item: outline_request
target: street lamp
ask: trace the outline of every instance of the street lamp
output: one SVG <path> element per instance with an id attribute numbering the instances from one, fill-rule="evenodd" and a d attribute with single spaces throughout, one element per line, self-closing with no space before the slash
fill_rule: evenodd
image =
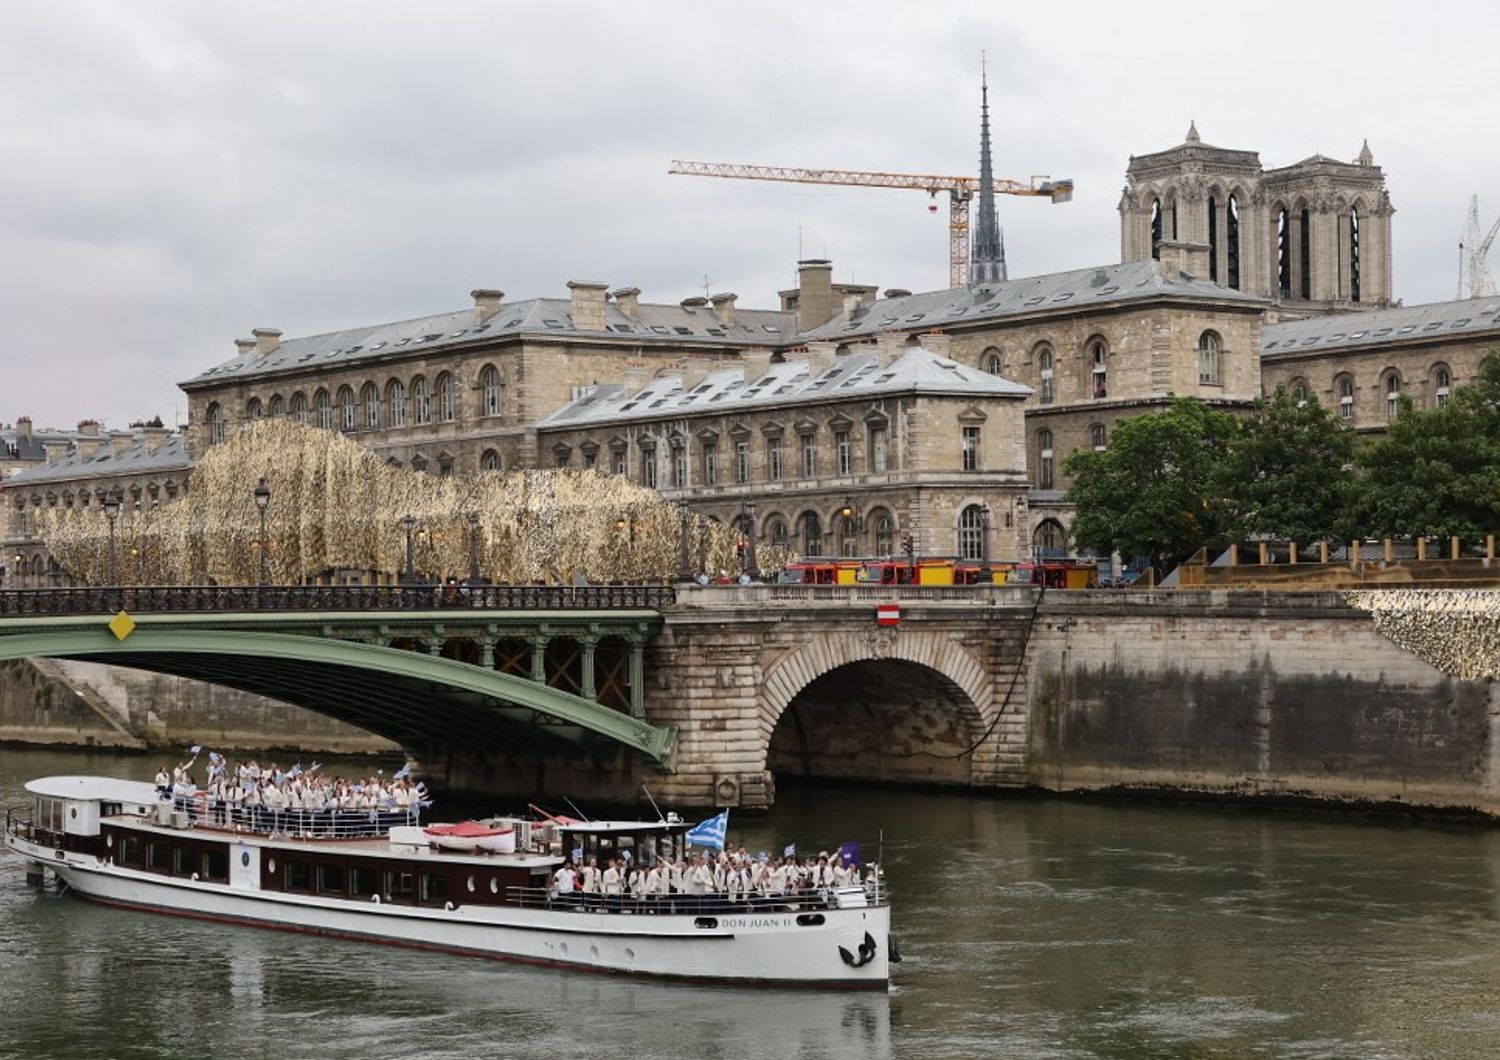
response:
<path id="1" fill-rule="evenodd" d="M 259 585 L 263 587 L 269 585 L 269 575 L 267 541 L 267 513 L 271 497 L 271 492 L 267 479 L 261 476 L 253 491 L 253 495 L 259 518 Z"/>
<path id="2" fill-rule="evenodd" d="M 108 583 L 112 586 L 118 586 L 118 576 L 116 550 L 116 521 L 118 517 L 120 506 L 120 499 L 116 493 L 112 492 L 105 497 L 103 506 L 109 529 L 109 554 Z"/>
<path id="3" fill-rule="evenodd" d="M 488 584 L 488 579 L 481 577 L 478 553 L 479 529 L 481 520 L 478 512 L 471 512 L 466 515 L 469 529 L 470 559 L 469 584 L 474 585 Z"/>
<path id="4" fill-rule="evenodd" d="M 409 514 L 400 519 L 400 523 L 405 533 L 405 566 L 400 580 L 402 584 L 410 585 L 415 583 L 413 563 L 413 532 L 417 522 L 413 515 Z"/>
<path id="5" fill-rule="evenodd" d="M 759 581 L 760 575 L 756 553 L 756 527 L 755 520 L 757 505 L 753 500 L 746 500 L 742 506 L 743 521 L 745 532 L 743 571 L 753 581 Z"/>
<path id="6" fill-rule="evenodd" d="M 708 541 L 710 530 L 708 521 L 698 523 L 698 569 L 703 577 L 707 578 Z"/>
<path id="7" fill-rule="evenodd" d="M 846 524 L 844 529 L 852 530 L 857 542 L 863 531 L 863 520 L 860 510 L 851 495 L 846 495 L 846 499 L 838 513 Z M 840 534 L 839 550 L 842 554 L 842 541 L 843 533 Z M 859 550 L 859 546 L 856 542 L 856 555 Z"/>
<path id="8" fill-rule="evenodd" d="M 677 578 L 679 582 L 690 582 L 694 581 L 689 554 L 688 534 L 689 530 L 688 510 L 685 502 L 678 502 L 679 516 L 679 558 Z"/>
<path id="9" fill-rule="evenodd" d="M 990 562 L 990 535 L 992 510 L 987 503 L 982 503 L 980 509 L 981 533 L 981 563 L 979 573 L 979 581 L 986 584 L 992 582 L 992 574 Z"/>

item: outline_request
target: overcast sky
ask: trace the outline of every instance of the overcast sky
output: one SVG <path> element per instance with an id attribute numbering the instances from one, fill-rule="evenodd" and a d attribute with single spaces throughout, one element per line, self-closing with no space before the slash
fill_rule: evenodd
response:
<path id="1" fill-rule="evenodd" d="M 1396 3 L 1208 5 L 933 3 L 398 3 L 10 2 L 0 8 L 0 422 L 30 413 L 41 426 L 182 414 L 176 382 L 233 355 L 232 339 L 262 325 L 296 335 L 462 308 L 475 286 L 501 287 L 509 299 L 564 294 L 571 278 L 640 286 L 645 300 L 672 302 L 712 287 L 768 307 L 793 279 L 797 255 L 832 257 L 836 278 L 923 290 L 946 286 L 946 204 L 933 214 L 921 193 L 758 184 L 666 176 L 671 158 L 975 174 L 980 49 L 988 50 L 997 176 L 1073 176 L 1073 203 L 1001 197 L 1012 277 L 1118 261 L 1117 207 L 1127 156 L 1177 145 L 1194 118 L 1206 143 L 1258 151 L 1267 167 L 1322 153 L 1352 161 L 1366 136 L 1394 201 L 1395 290 L 1408 304 L 1454 297 L 1457 238 L 1473 192 L 1489 221 L 1500 209 L 1500 84 L 1489 56 L 1500 20 L 1493 5 L 1443 3 L 1441 18 Z"/>

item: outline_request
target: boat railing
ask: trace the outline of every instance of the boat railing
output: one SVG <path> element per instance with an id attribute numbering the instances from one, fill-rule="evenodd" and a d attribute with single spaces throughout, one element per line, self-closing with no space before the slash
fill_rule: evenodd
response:
<path id="1" fill-rule="evenodd" d="M 419 808 L 399 810 L 300 809 L 296 808 L 271 809 L 192 796 L 177 795 L 172 800 L 172 824 L 176 827 L 192 827 L 234 832 L 293 838 L 356 839 L 385 837 L 393 827 L 419 825 Z"/>
<path id="2" fill-rule="evenodd" d="M 5 819 L 5 834 L 23 840 L 33 840 L 37 831 L 33 822 L 34 804 L 28 803 L 7 808 Z"/>
<path id="3" fill-rule="evenodd" d="M 673 893 L 662 895 L 606 894 L 576 891 L 562 895 L 548 888 L 509 887 L 507 893 L 510 904 L 526 908 L 588 912 L 657 915 L 724 915 L 750 913 L 810 913 L 848 907 L 854 903 L 840 901 L 840 889 L 810 889 L 780 894 L 751 894 L 732 897 L 724 892 L 700 894 Z M 863 884 L 863 905 L 869 907 L 889 904 L 884 881 Z M 854 888 L 843 889 L 845 894 Z"/>

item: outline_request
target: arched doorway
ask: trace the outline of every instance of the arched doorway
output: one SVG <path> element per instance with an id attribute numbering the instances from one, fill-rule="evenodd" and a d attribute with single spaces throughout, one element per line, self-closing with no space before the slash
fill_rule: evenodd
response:
<path id="1" fill-rule="evenodd" d="M 974 751 L 986 733 L 983 719 L 973 700 L 956 682 L 926 665 L 904 659 L 884 658 L 850 662 L 816 677 L 790 700 L 771 732 L 766 767 L 779 779 L 816 777 L 910 783 L 966 785 L 973 780 Z"/>

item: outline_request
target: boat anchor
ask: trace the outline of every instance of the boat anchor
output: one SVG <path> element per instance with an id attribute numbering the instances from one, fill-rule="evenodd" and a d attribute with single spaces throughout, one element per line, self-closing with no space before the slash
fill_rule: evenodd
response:
<path id="1" fill-rule="evenodd" d="M 856 968 L 861 967 L 873 960 L 877 950 L 877 944 L 867 930 L 862 941 L 857 949 L 858 957 L 840 944 L 838 948 L 841 957 L 846 965 Z"/>

